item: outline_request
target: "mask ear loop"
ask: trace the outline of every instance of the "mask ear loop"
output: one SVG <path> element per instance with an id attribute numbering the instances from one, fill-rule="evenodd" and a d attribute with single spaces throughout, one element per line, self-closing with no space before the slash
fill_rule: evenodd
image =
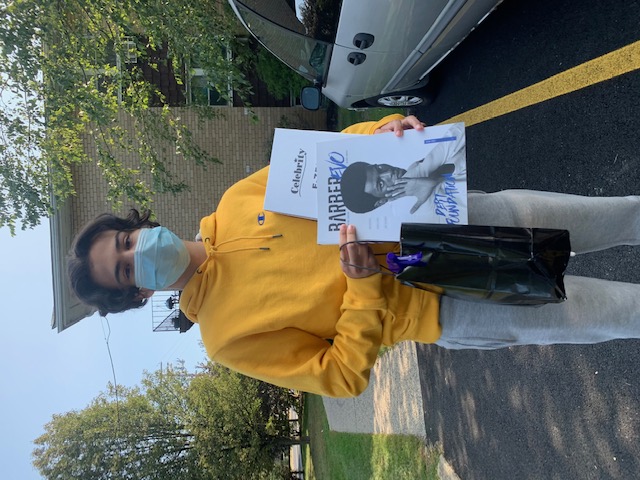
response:
<path id="1" fill-rule="evenodd" d="M 394 276 L 395 278 L 395 273 L 392 272 L 387 265 L 380 263 L 378 269 L 363 266 L 347 262 L 346 262 L 341 259 L 341 264 L 364 270 L 370 271 L 374 273 L 379 273 L 383 275 Z M 340 250 L 347 245 L 352 244 L 366 245 L 373 244 L 388 244 L 391 242 L 377 241 L 350 241 L 352 242 L 347 242 L 340 246 Z M 373 252 L 374 256 L 383 256 L 387 257 L 388 253 L 377 253 Z"/>

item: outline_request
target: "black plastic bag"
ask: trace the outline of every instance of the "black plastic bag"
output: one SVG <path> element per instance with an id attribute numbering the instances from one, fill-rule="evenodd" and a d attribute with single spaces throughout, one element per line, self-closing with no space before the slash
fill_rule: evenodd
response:
<path id="1" fill-rule="evenodd" d="M 534 228 L 404 223 L 401 229 L 401 256 L 389 254 L 388 261 L 390 268 L 397 273 L 396 278 L 406 284 L 461 299 L 516 305 L 535 305 L 561 302 L 566 299 L 563 277 L 571 254 L 569 232 L 565 230 Z"/>

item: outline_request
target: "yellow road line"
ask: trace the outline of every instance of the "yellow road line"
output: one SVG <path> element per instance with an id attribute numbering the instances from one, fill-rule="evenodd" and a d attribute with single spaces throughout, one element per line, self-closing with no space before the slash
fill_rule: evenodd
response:
<path id="1" fill-rule="evenodd" d="M 467 127 L 565 94 L 569 93 L 632 71 L 640 68 L 640 40 L 631 44 L 560 73 L 540 82 L 448 119 L 441 123 L 465 122 Z"/>

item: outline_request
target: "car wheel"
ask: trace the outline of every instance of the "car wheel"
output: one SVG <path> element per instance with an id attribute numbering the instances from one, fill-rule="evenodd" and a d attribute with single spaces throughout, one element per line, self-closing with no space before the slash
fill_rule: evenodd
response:
<path id="1" fill-rule="evenodd" d="M 371 106 L 378 107 L 388 107 L 392 108 L 397 107 L 406 107 L 423 106 L 429 104 L 432 99 L 429 92 L 421 90 L 412 90 L 414 91 L 397 92 L 378 96 L 366 100 L 366 103 Z"/>

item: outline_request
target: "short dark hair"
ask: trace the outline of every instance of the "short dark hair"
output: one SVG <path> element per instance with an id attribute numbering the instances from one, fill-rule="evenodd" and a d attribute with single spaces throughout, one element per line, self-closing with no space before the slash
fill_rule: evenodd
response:
<path id="1" fill-rule="evenodd" d="M 343 173 L 340 182 L 342 198 L 345 205 L 350 211 L 357 213 L 365 213 L 374 210 L 379 198 L 364 191 L 367 177 L 367 170 L 372 166 L 364 162 L 354 162 L 347 167 Z"/>
<path id="2" fill-rule="evenodd" d="M 111 289 L 100 286 L 93 280 L 89 263 L 89 253 L 97 237 L 109 230 L 115 230 L 119 232 L 128 232 L 143 228 L 159 227 L 158 223 L 150 220 L 151 212 L 145 211 L 142 215 L 135 209 L 131 209 L 127 217 L 123 218 L 107 213 L 101 214 L 92 221 L 85 225 L 75 238 L 68 259 L 68 272 L 71 288 L 80 301 L 86 304 L 97 308 L 100 315 L 104 316 L 109 313 L 116 313 L 144 306 L 148 300 L 139 297 L 138 287 L 128 287 L 124 289 Z"/>

